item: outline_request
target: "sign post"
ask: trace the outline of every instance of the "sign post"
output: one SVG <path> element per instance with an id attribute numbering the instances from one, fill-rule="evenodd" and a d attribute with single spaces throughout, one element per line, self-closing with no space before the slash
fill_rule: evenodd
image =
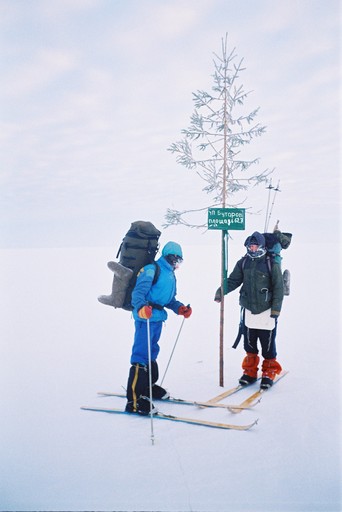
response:
<path id="1" fill-rule="evenodd" d="M 222 388 L 224 385 L 224 317 L 224 296 L 225 284 L 228 277 L 228 239 L 229 237 L 228 230 L 245 230 L 245 209 L 227 208 L 208 208 L 208 230 L 222 230 L 222 236 L 221 271 L 221 292 L 220 315 L 220 338 L 219 361 L 219 384 Z"/>
<path id="2" fill-rule="evenodd" d="M 211 230 L 215 229 L 222 230 L 245 230 L 245 209 L 227 208 L 208 208 L 208 229 Z"/>

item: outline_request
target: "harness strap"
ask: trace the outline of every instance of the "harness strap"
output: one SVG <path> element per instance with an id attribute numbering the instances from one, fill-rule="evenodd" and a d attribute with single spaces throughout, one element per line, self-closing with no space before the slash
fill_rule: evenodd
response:
<path id="1" fill-rule="evenodd" d="M 164 306 L 162 306 L 156 303 L 150 302 L 148 302 L 148 305 L 152 306 L 152 308 L 162 311 L 161 310 L 165 309 L 164 308 Z"/>
<path id="2" fill-rule="evenodd" d="M 239 344 L 244 333 L 245 323 L 245 308 L 241 307 L 240 314 L 240 320 L 238 334 L 232 348 L 236 349 Z"/>

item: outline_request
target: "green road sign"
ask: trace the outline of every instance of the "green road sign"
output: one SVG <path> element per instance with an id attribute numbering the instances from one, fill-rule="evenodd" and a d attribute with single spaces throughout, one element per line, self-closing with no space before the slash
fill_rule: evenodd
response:
<path id="1" fill-rule="evenodd" d="M 208 208 L 208 229 L 213 230 L 213 229 L 220 230 L 245 230 L 245 209 L 225 208 Z"/>

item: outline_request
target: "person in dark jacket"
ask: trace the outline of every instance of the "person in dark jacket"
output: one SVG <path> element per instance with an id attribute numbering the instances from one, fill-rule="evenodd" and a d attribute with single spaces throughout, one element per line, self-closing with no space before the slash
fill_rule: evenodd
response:
<path id="1" fill-rule="evenodd" d="M 151 396 L 155 399 L 169 399 L 169 393 L 163 388 L 156 384 L 159 376 L 157 358 L 160 348 L 158 343 L 161 335 L 162 326 L 168 315 L 165 308 L 172 310 L 176 314 L 189 318 L 192 313 L 192 309 L 176 299 L 176 282 L 175 271 L 183 260 L 183 255 L 181 247 L 178 243 L 170 241 L 163 248 L 162 255 L 156 262 L 159 268 L 158 280 L 153 284 L 156 268 L 155 264 L 148 264 L 140 270 L 132 295 L 133 315 L 135 322 L 135 334 L 131 357 L 131 367 L 129 373 L 127 388 L 127 399 L 126 412 L 138 413 L 146 415 L 155 410 L 150 401 Z M 147 320 L 149 322 L 151 361 L 152 391 L 149 388 L 149 362 Z"/>
<path id="2" fill-rule="evenodd" d="M 277 320 L 280 314 L 284 295 L 283 278 L 280 264 L 274 261 L 271 263 L 266 253 L 265 238 L 260 232 L 255 232 L 244 241 L 248 253 L 237 262 L 233 270 L 224 284 L 224 295 L 240 287 L 240 304 L 244 310 L 244 347 L 246 354 L 242 363 L 243 374 L 239 381 L 243 385 L 251 384 L 257 380 L 258 366 L 260 360 L 257 344 L 259 340 L 263 357 L 261 387 L 265 389 L 272 386 L 275 376 L 283 370 L 277 360 L 276 339 Z M 216 291 L 215 302 L 221 302 L 221 287 Z"/>

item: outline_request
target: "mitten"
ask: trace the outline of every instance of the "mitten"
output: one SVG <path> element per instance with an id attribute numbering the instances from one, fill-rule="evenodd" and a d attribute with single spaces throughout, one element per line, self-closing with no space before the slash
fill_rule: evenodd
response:
<path id="1" fill-rule="evenodd" d="M 275 319 L 279 317 L 280 313 L 280 311 L 277 311 L 271 310 L 271 318 L 274 318 Z"/>
<path id="2" fill-rule="evenodd" d="M 147 319 L 151 318 L 152 314 L 152 306 L 146 305 L 141 308 L 140 308 L 138 312 L 138 316 L 143 319 Z"/>
<path id="3" fill-rule="evenodd" d="M 214 300 L 216 300 L 214 301 L 220 303 L 222 298 L 221 295 L 221 288 L 222 287 L 218 288 L 215 294 Z"/>
<path id="4" fill-rule="evenodd" d="M 183 305 L 179 307 L 178 311 L 178 315 L 181 315 L 185 317 L 186 318 L 190 317 L 192 313 L 192 307 L 191 309 L 190 305 L 186 306 Z"/>

